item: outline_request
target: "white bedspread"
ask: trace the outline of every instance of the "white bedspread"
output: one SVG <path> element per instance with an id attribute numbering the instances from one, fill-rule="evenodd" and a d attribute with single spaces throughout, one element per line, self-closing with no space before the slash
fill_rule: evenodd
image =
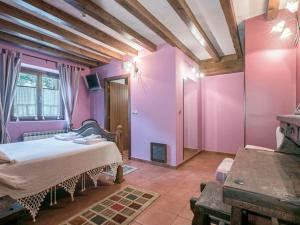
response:
<path id="1" fill-rule="evenodd" d="M 0 151 L 4 152 L 11 160 L 16 160 L 16 164 L 0 164 L 0 195 L 8 195 L 15 199 L 23 198 L 43 191 L 77 175 L 99 167 L 115 163 L 122 164 L 122 157 L 115 143 L 106 141 L 97 143 L 92 145 L 83 145 L 74 143 L 70 141 L 61 141 L 53 138 L 46 139 L 0 145 Z"/>

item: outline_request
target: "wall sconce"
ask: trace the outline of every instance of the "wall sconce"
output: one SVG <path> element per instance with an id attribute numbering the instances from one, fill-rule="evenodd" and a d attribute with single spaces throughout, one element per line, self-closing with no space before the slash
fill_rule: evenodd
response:
<path id="1" fill-rule="evenodd" d="M 280 32 L 278 33 L 282 32 L 285 26 L 285 21 L 280 21 L 279 23 L 274 26 L 273 26 L 271 31 L 272 33 L 275 32 Z"/>
<path id="2" fill-rule="evenodd" d="M 300 30 L 299 24 L 297 12 L 299 3 L 298 0 L 289 0 L 285 8 L 289 10 L 290 12 L 294 14 L 294 17 L 291 18 L 286 21 L 281 21 L 272 27 L 271 33 L 272 32 L 281 33 L 280 38 L 281 39 L 285 39 L 292 35 L 293 34 L 291 30 L 287 25 L 290 21 L 292 21 L 296 22 L 296 30 L 297 32 L 295 36 L 294 44 L 297 45 L 298 45 L 299 39 L 299 28 Z"/>
<path id="3" fill-rule="evenodd" d="M 205 77 L 204 73 L 197 72 L 195 76 L 197 77 L 195 78 L 201 79 Z"/>
<path id="4" fill-rule="evenodd" d="M 198 79 L 202 79 L 206 76 L 205 75 L 204 73 L 196 72 L 195 73 L 195 77 Z M 189 78 L 190 80 L 190 76 L 186 75 L 184 75 L 183 78 L 184 81 L 188 80 Z"/>
<path id="5" fill-rule="evenodd" d="M 297 12 L 298 8 L 298 3 L 299 5 L 298 0 L 291 0 L 287 2 L 286 9 L 287 9 L 291 12 L 293 13 Z"/>
<path id="6" fill-rule="evenodd" d="M 134 57 L 132 61 L 127 61 L 123 62 L 123 69 L 125 69 L 125 71 L 132 74 L 133 78 L 136 78 L 138 76 L 139 70 L 137 63 L 140 62 L 140 58 L 136 57 Z"/>
<path id="7" fill-rule="evenodd" d="M 292 30 L 291 32 L 290 28 L 287 27 L 285 28 L 284 29 L 281 35 L 280 34 L 280 39 L 285 39 L 292 35 Z M 296 42 L 295 44 L 297 44 Z"/>
<path id="8" fill-rule="evenodd" d="M 196 68 L 194 67 L 192 67 L 192 73 L 195 74 L 196 72 Z"/>
<path id="9" fill-rule="evenodd" d="M 200 70 L 195 68 L 196 67 L 192 67 L 192 72 L 195 76 L 197 79 L 201 79 L 205 77 L 204 73 L 200 72 Z"/>
<path id="10" fill-rule="evenodd" d="M 133 58 L 133 77 L 136 78 L 139 72 L 139 67 L 138 69 L 137 63 L 141 62 L 140 61 L 140 58 L 136 56 L 136 57 Z"/>
<path id="11" fill-rule="evenodd" d="M 191 74 L 189 75 L 183 75 L 183 77 L 182 77 L 184 81 L 188 80 L 189 79 L 193 76 L 194 76 L 198 79 L 203 79 L 205 76 L 205 74 L 200 72 L 199 69 L 198 69 L 194 66 L 190 64 L 188 63 L 190 62 L 186 62 L 191 72 L 187 72 Z"/>

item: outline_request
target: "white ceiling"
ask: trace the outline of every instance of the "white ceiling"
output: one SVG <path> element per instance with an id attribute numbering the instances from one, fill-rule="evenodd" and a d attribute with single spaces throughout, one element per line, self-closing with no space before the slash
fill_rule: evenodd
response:
<path id="1" fill-rule="evenodd" d="M 186 0 L 191 9 L 213 43 L 220 55 L 234 54 L 234 48 L 226 22 L 220 5 L 219 0 Z M 201 59 L 207 59 L 211 57 L 193 36 L 187 27 L 168 3 L 167 0 L 139 0 L 140 3 L 164 25 L 182 42 L 197 56 Z M 165 41 L 113 0 L 91 0 L 102 7 L 111 14 L 136 31 L 154 43 L 158 45 L 165 43 Z M 138 50 L 142 50 L 142 47 L 127 39 L 118 33 L 87 15 L 85 17 L 77 10 L 62 0 L 43 0 L 46 2 L 90 24 L 96 28 L 107 33 Z M 241 24 L 246 19 L 265 13 L 268 0 L 233 0 L 233 3 L 238 24 Z M 39 16 L 39 17 L 62 27 L 102 45 L 108 46 L 93 39 L 68 27 L 61 21 L 56 18 L 51 18 L 47 13 Z M 36 15 L 36 9 L 29 8 L 20 0 L 0 0 Z M 283 8 L 288 0 L 281 0 L 280 7 Z"/>
<path id="2" fill-rule="evenodd" d="M 193 53 L 201 59 L 205 59 L 210 58 L 208 54 L 195 38 L 193 36 L 185 24 L 176 13 L 166 0 L 156 0 L 155 4 L 153 4 L 153 1 L 145 0 L 139 0 L 140 3 L 153 15 L 164 25 L 184 44 L 190 49 L 194 52 Z"/>

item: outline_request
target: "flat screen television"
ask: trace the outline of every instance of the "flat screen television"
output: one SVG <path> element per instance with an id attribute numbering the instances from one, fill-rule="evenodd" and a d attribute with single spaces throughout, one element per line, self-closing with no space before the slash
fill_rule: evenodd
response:
<path id="1" fill-rule="evenodd" d="M 84 80 L 88 90 L 93 91 L 97 90 L 102 89 L 100 79 L 98 74 L 96 73 L 97 74 L 92 74 L 85 76 Z"/>

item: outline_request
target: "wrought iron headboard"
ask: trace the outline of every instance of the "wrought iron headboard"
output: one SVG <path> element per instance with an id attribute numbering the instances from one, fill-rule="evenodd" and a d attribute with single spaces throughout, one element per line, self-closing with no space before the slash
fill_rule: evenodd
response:
<path id="1" fill-rule="evenodd" d="M 117 131 L 114 133 L 108 131 L 102 128 L 98 125 L 97 121 L 93 120 L 88 120 L 81 123 L 83 124 L 80 128 L 76 129 L 72 129 L 72 131 L 77 133 L 83 136 L 83 137 L 88 136 L 92 134 L 96 134 L 101 135 L 104 139 L 105 137 L 108 141 L 115 142 L 121 151 L 122 148 L 121 143 L 122 126 L 120 124 L 117 128 Z"/>

